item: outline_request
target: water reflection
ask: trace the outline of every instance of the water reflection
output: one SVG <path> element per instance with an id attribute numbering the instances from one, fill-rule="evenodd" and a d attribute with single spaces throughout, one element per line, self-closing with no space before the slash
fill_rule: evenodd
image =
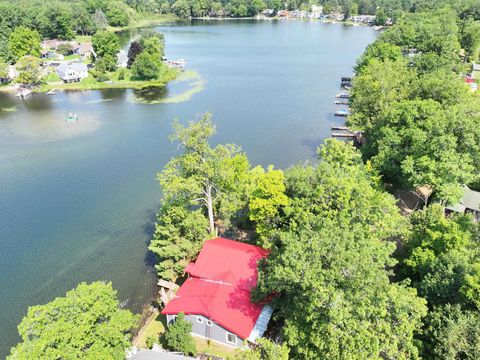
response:
<path id="1" fill-rule="evenodd" d="M 148 103 L 153 103 L 158 102 L 162 99 L 166 98 L 168 95 L 169 91 L 167 87 L 163 87 L 148 87 L 141 89 L 136 89 L 134 90 L 134 94 L 135 98 L 141 102 Z"/>

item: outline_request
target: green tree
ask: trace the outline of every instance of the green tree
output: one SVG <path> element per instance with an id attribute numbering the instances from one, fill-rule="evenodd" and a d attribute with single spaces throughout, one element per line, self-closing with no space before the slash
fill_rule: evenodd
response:
<path id="1" fill-rule="evenodd" d="M 41 7 L 40 17 L 41 21 L 40 27 L 42 28 L 42 34 L 48 38 L 56 38 L 64 40 L 68 40 L 74 38 L 74 32 L 73 30 L 75 26 L 74 19 L 72 12 L 72 8 L 69 4 L 58 2 L 48 3 L 47 7 Z"/>
<path id="2" fill-rule="evenodd" d="M 191 15 L 190 6 L 187 0 L 178 0 L 173 3 L 172 8 L 173 12 L 178 16 L 181 18 L 187 18 Z"/>
<path id="3" fill-rule="evenodd" d="M 101 31 L 105 30 L 108 24 L 107 18 L 106 17 L 104 13 L 101 9 L 96 9 L 93 18 L 94 24 L 96 29 Z"/>
<path id="4" fill-rule="evenodd" d="M 59 297 L 49 303 L 30 307 L 27 314 L 18 327 L 22 342 L 12 348 L 9 360 L 32 359 L 124 359 L 126 349 L 130 346 L 129 331 L 136 324 L 137 318 L 127 310 L 120 309 L 116 293 L 110 283 L 96 282 L 91 284 L 81 283 L 75 289 L 68 291 L 65 297 Z"/>
<path id="5" fill-rule="evenodd" d="M 196 356 L 196 352 L 195 343 L 193 338 L 191 334 L 192 328 L 192 324 L 184 319 L 184 313 L 179 313 L 174 322 L 168 326 L 164 336 L 167 345 L 170 349 L 175 351 L 179 351 L 187 355 Z"/>
<path id="6" fill-rule="evenodd" d="M 161 76 L 162 70 L 164 66 L 160 59 L 157 55 L 149 53 L 144 49 L 136 58 L 131 67 L 132 73 L 133 76 L 139 79 L 146 80 L 150 80 L 157 79 Z"/>
<path id="7" fill-rule="evenodd" d="M 17 82 L 22 84 L 29 85 L 36 85 L 40 83 L 41 79 L 41 75 L 40 60 L 32 56 L 25 56 L 19 60 L 16 67 L 19 73 L 18 77 L 16 79 Z"/>
<path id="8" fill-rule="evenodd" d="M 373 58 L 369 61 L 369 65 L 363 68 L 361 72 L 355 79 L 353 84 L 352 93 L 351 106 L 353 114 L 349 117 L 348 122 L 353 127 L 362 129 L 372 125 L 391 108 L 393 104 L 410 97 L 412 90 L 411 84 L 415 78 L 415 73 L 407 67 L 407 61 L 403 59 L 394 61 L 387 59 L 383 61 Z"/>
<path id="9" fill-rule="evenodd" d="M 357 62 L 356 69 L 357 74 L 361 74 L 363 69 L 370 65 L 371 62 L 375 59 L 382 62 L 389 60 L 394 62 L 402 58 L 402 52 L 400 47 L 386 42 L 381 41 L 377 41 L 368 46 L 364 53 Z"/>
<path id="10" fill-rule="evenodd" d="M 479 59 L 480 43 L 480 21 L 474 21 L 470 19 L 463 22 L 461 27 L 460 38 L 460 42 L 462 46 L 466 53 L 467 58 L 472 61 L 476 61 Z"/>
<path id="11" fill-rule="evenodd" d="M 174 281 L 179 277 L 183 275 L 185 268 L 189 262 L 195 259 L 202 247 L 205 240 L 209 239 L 208 232 L 208 221 L 199 209 L 194 210 L 180 205 L 166 203 L 162 205 L 157 217 L 156 229 L 153 238 L 149 247 L 150 251 L 157 255 L 159 262 L 156 266 L 160 278 Z"/>
<path id="12" fill-rule="evenodd" d="M 477 359 L 480 352 L 480 316 L 478 311 L 463 311 L 459 305 L 447 305 L 445 306 L 436 308 L 431 312 L 426 320 L 426 327 L 424 335 L 422 336 L 423 344 L 423 358 L 429 360 L 439 359 L 452 360 L 462 359 L 469 360 L 473 360 Z"/>
<path id="13" fill-rule="evenodd" d="M 106 15 L 109 25 L 114 26 L 127 26 L 129 22 L 129 20 L 127 12 L 123 5 L 123 3 L 119 2 L 115 2 L 110 5 L 110 7 L 106 13 Z"/>
<path id="14" fill-rule="evenodd" d="M 40 56 L 40 37 L 39 33 L 35 30 L 31 30 L 24 26 L 19 26 L 12 31 L 9 37 L 8 42 L 8 49 L 12 56 L 13 55 L 14 59 L 17 60 L 27 55 L 36 56 L 36 57 Z"/>
<path id="15" fill-rule="evenodd" d="M 458 200 L 461 195 L 461 185 L 473 180 L 477 172 L 479 161 L 477 152 L 480 144 L 480 130 L 474 125 L 478 120 L 479 115 L 473 111 L 465 112 L 467 105 L 474 109 L 480 106 L 466 100 L 464 104 L 460 104 L 446 111 L 442 107 L 438 102 L 431 100 L 406 100 L 394 105 L 384 113 L 382 120 L 367 128 L 365 135 L 367 141 L 363 150 L 365 157 L 371 159 L 373 165 L 383 174 L 386 181 L 399 187 L 415 189 L 419 186 L 427 185 L 434 191 L 437 198 L 449 203 L 453 203 Z M 464 146 L 471 143 L 472 147 Z"/>
<path id="16" fill-rule="evenodd" d="M 390 282 L 388 269 L 395 264 L 392 254 L 396 246 L 390 239 L 403 234 L 404 223 L 398 212 L 392 197 L 381 190 L 378 185 L 378 176 L 362 163 L 360 155 L 351 145 L 329 139 L 319 151 L 321 161 L 318 166 L 300 165 L 287 171 L 285 181 L 289 205 L 285 208 L 282 226 L 272 237 L 272 251 L 268 259 L 260 264 L 258 288 L 255 293 L 255 299 L 262 299 L 274 292 L 273 305 L 278 309 L 277 318 L 285 320 L 282 329 L 285 341 L 291 350 L 292 357 L 308 359 L 344 359 L 387 358 L 406 359 L 419 358 L 412 338 L 419 328 L 421 319 L 426 313 L 425 301 L 417 297 L 415 290 L 404 285 Z"/>
<path id="17" fill-rule="evenodd" d="M 256 232 L 259 236 L 262 243 L 260 245 L 267 248 L 269 247 L 268 237 L 274 231 L 281 219 L 280 213 L 282 208 L 288 205 L 288 198 L 285 194 L 284 175 L 283 170 L 274 170 L 271 165 L 266 173 L 263 168 L 257 166 L 252 171 L 253 182 L 255 184 L 250 196 L 249 205 L 249 217 L 256 225 Z"/>
<path id="18" fill-rule="evenodd" d="M 92 39 L 92 45 L 98 57 L 103 57 L 109 55 L 115 58 L 120 49 L 119 41 L 117 36 L 113 33 L 109 31 L 100 31 L 95 34 Z"/>
<path id="19" fill-rule="evenodd" d="M 375 25 L 381 26 L 385 25 L 386 22 L 388 18 L 386 13 L 384 9 L 382 8 L 378 8 L 375 14 Z"/>
<path id="20" fill-rule="evenodd" d="M 216 130 L 211 120 L 211 114 L 206 113 L 196 122 L 190 122 L 186 128 L 177 121 L 174 124 L 174 133 L 171 137 L 172 141 L 178 141 L 183 152 L 171 160 L 157 177 L 162 187 L 165 202 L 177 201 L 192 206 L 199 206 L 206 211 L 209 222 L 209 228 L 210 234 L 216 234 L 216 226 L 227 224 L 237 211 L 246 207 L 246 196 L 245 191 L 248 180 L 248 171 L 250 167 L 248 160 L 244 154 L 240 152 L 240 148 L 234 145 L 218 145 L 212 149 L 209 143 L 209 138 L 215 134 Z"/>
<path id="21" fill-rule="evenodd" d="M 95 63 L 95 69 L 98 73 L 103 74 L 107 72 L 115 71 L 117 67 L 117 59 L 109 54 L 107 54 L 101 57 L 98 57 Z"/>

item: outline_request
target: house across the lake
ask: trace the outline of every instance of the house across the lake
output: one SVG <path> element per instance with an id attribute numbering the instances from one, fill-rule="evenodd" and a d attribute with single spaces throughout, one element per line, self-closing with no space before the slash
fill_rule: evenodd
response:
<path id="1" fill-rule="evenodd" d="M 468 186 L 464 185 L 463 188 L 463 195 L 459 203 L 454 205 L 448 206 L 445 208 L 446 214 L 451 213 L 472 214 L 475 221 L 480 221 L 480 192 L 475 191 L 470 189 Z"/>
<path id="2" fill-rule="evenodd" d="M 168 323 L 175 321 L 176 315 L 181 312 L 185 313 L 185 319 L 192 323 L 192 335 L 200 337 L 233 347 L 242 347 L 245 340 L 253 342 L 264 334 L 273 311 L 269 305 L 251 302 L 250 293 L 257 284 L 257 263 L 268 255 L 268 251 L 257 246 L 222 238 L 217 238 L 212 240 L 206 241 L 195 263 L 190 263 L 185 270 L 189 276 L 177 292 L 175 297 L 164 307 L 162 314 L 166 314 Z"/>
<path id="3" fill-rule="evenodd" d="M 88 77 L 88 70 L 87 65 L 79 62 L 70 62 L 66 63 L 62 63 L 58 66 L 56 70 L 58 75 L 64 82 L 68 83 L 73 82 L 77 82 L 84 78 Z"/>

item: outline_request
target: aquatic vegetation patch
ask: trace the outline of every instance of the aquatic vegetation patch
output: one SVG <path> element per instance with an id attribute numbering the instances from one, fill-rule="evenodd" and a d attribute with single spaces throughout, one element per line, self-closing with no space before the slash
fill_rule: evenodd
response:
<path id="1" fill-rule="evenodd" d="M 14 112 L 18 111 L 18 107 L 17 106 L 13 106 L 11 107 L 6 107 L 0 108 L 0 111 L 3 112 Z"/>
<path id="2" fill-rule="evenodd" d="M 177 94 L 167 95 L 168 93 L 165 88 L 147 88 L 135 91 L 134 94 L 134 101 L 139 103 L 148 104 L 158 104 L 163 103 L 165 104 L 185 102 L 191 99 L 192 96 L 200 92 L 205 88 L 206 80 L 197 72 L 193 70 L 189 70 L 182 73 L 172 84 L 177 84 L 186 82 L 188 87 L 186 90 Z"/>

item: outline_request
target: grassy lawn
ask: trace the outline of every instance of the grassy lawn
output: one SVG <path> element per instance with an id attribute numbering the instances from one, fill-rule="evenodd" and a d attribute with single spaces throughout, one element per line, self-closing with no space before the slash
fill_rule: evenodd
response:
<path id="1" fill-rule="evenodd" d="M 68 55 L 64 56 L 64 60 L 66 61 L 79 59 L 80 57 L 79 55 L 75 54 L 70 54 L 72 55 Z"/>
<path id="2" fill-rule="evenodd" d="M 166 326 L 166 320 L 165 316 L 157 313 L 156 312 L 148 322 L 144 329 L 138 335 L 135 340 L 134 345 L 142 348 L 146 348 L 146 341 L 149 337 L 153 337 L 159 339 L 160 335 L 164 333 Z"/>
<path id="3" fill-rule="evenodd" d="M 54 88 L 56 89 L 73 90 L 92 90 L 118 88 L 128 88 L 139 89 L 152 86 L 164 86 L 169 82 L 175 79 L 178 75 L 180 71 L 173 69 L 166 68 L 160 79 L 154 80 L 136 80 L 132 78 L 128 69 L 124 69 L 125 77 L 121 80 L 119 79 L 119 75 L 122 69 L 116 71 L 116 72 L 108 74 L 110 81 L 98 82 L 90 73 L 87 78 L 83 79 L 79 82 L 73 83 L 68 83 L 51 85 L 47 84 L 41 87 L 40 91 L 48 91 Z"/>
<path id="4" fill-rule="evenodd" d="M 86 42 L 90 42 L 92 38 L 90 35 L 78 35 L 75 37 L 75 41 L 78 43 Z"/>
<path id="5" fill-rule="evenodd" d="M 176 15 L 172 14 L 139 14 L 137 18 L 130 20 L 129 26 L 121 27 L 116 27 L 108 26 L 108 30 L 116 32 L 135 28 L 152 26 L 170 22 L 178 21 L 180 19 Z"/>
<path id="6" fill-rule="evenodd" d="M 242 350 L 237 350 L 237 349 L 222 345 L 213 341 L 208 341 L 202 338 L 197 337 L 193 336 L 195 343 L 197 352 L 201 353 L 205 353 L 222 357 L 227 358 L 231 356 L 237 352 Z"/>

